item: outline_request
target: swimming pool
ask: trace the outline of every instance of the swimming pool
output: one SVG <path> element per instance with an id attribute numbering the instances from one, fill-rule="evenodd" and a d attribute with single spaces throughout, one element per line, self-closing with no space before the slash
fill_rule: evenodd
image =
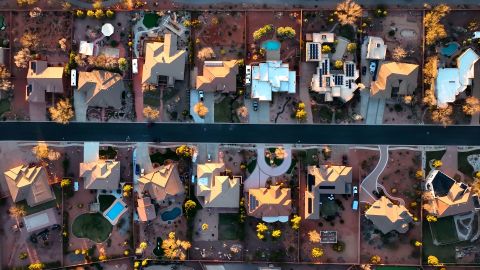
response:
<path id="1" fill-rule="evenodd" d="M 449 57 L 455 54 L 459 48 L 461 46 L 457 43 L 455 42 L 451 42 L 447 44 L 443 47 L 441 49 L 441 54 Z"/>
<path id="2" fill-rule="evenodd" d="M 182 211 L 181 210 L 179 207 L 176 207 L 168 211 L 163 212 L 161 215 L 161 219 L 164 221 L 171 221 L 175 219 L 179 216 L 180 216 Z"/>
<path id="3" fill-rule="evenodd" d="M 262 43 L 262 48 L 269 51 L 279 50 L 281 45 L 279 41 L 273 40 L 268 40 Z"/>
<path id="4" fill-rule="evenodd" d="M 104 216 L 109 220 L 112 225 L 115 225 L 118 221 L 120 217 L 126 210 L 126 206 L 124 202 L 120 199 L 118 199 L 104 212 Z"/>

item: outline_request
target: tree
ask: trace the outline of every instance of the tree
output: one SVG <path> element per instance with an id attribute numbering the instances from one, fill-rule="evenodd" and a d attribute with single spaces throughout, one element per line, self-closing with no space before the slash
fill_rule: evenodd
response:
<path id="1" fill-rule="evenodd" d="M 438 40 L 446 37 L 447 35 L 444 25 L 439 21 L 449 13 L 450 9 L 447 5 L 442 4 L 435 7 L 429 12 L 426 13 L 424 18 L 425 38 L 425 42 L 427 46 L 434 45 Z"/>
<path id="2" fill-rule="evenodd" d="M 437 102 L 436 99 L 433 88 L 433 86 L 428 89 L 425 90 L 425 94 L 423 99 L 423 103 L 428 106 L 432 107 L 432 106 L 436 105 Z"/>
<path id="3" fill-rule="evenodd" d="M 28 270 L 40 270 L 45 269 L 45 264 L 38 262 L 34 263 L 33 263 L 28 266 Z"/>
<path id="4" fill-rule="evenodd" d="M 428 265 L 437 266 L 441 265 L 439 260 L 436 256 L 430 255 L 427 257 L 427 261 Z"/>
<path id="5" fill-rule="evenodd" d="M 100 9 L 97 9 L 95 12 L 95 17 L 98 19 L 102 19 L 105 15 L 104 11 Z"/>
<path id="6" fill-rule="evenodd" d="M 424 82 L 430 85 L 437 76 L 438 70 L 438 63 L 439 59 L 438 56 L 434 55 L 436 56 L 431 56 L 426 59 L 423 71 L 424 78 Z"/>
<path id="7" fill-rule="evenodd" d="M 147 242 L 144 241 L 139 244 L 139 249 L 143 250 L 142 251 L 146 249 L 148 246 Z"/>
<path id="8" fill-rule="evenodd" d="M 26 211 L 24 206 L 22 205 L 14 205 L 9 208 L 10 217 L 17 218 L 17 219 L 22 217 L 26 215 Z"/>
<path id="9" fill-rule="evenodd" d="M 87 12 L 87 16 L 90 17 L 94 17 L 95 16 L 95 12 L 91 10 L 88 10 Z"/>
<path id="10" fill-rule="evenodd" d="M 38 144 L 32 148 L 32 152 L 36 157 L 38 160 L 47 159 L 49 155 L 50 149 L 49 151 L 48 145 L 44 142 L 38 142 Z"/>
<path id="11" fill-rule="evenodd" d="M 37 34 L 30 32 L 25 32 L 20 39 L 20 42 L 23 48 L 33 49 L 34 50 L 38 48 L 40 40 L 39 36 Z"/>
<path id="12" fill-rule="evenodd" d="M 61 38 L 58 42 L 61 49 L 61 50 L 65 52 L 67 49 L 67 39 L 65 38 Z"/>
<path id="13" fill-rule="evenodd" d="M 297 106 L 297 108 L 295 114 L 295 118 L 300 122 L 304 122 L 307 118 L 307 114 L 305 110 L 305 104 L 302 102 L 300 102 Z"/>
<path id="14" fill-rule="evenodd" d="M 85 16 L 85 12 L 82 10 L 76 10 L 75 15 L 79 18 L 83 18 Z"/>
<path id="15" fill-rule="evenodd" d="M 100 255 L 98 259 L 100 260 L 98 261 L 103 261 L 107 260 L 107 256 L 105 254 L 101 254 L 103 255 Z"/>
<path id="16" fill-rule="evenodd" d="M 260 240 L 264 240 L 265 239 L 265 235 L 259 232 L 257 234 L 257 238 Z"/>
<path id="17" fill-rule="evenodd" d="M 17 0 L 17 4 L 20 6 L 31 5 L 33 5 L 37 3 L 37 0 Z"/>
<path id="18" fill-rule="evenodd" d="M 242 106 L 237 109 L 237 115 L 241 118 L 246 120 L 247 118 L 248 120 L 248 116 L 249 112 L 247 107 L 246 106 Z"/>
<path id="19" fill-rule="evenodd" d="M 32 59 L 31 53 L 29 49 L 27 48 L 21 48 L 14 57 L 14 60 L 16 67 L 21 68 L 27 68 L 28 66 L 29 61 L 33 60 Z"/>
<path id="20" fill-rule="evenodd" d="M 176 154 L 179 156 L 183 157 L 187 157 L 187 158 L 192 156 L 194 152 L 192 148 L 186 145 L 182 145 L 176 148 Z"/>
<path id="21" fill-rule="evenodd" d="M 282 147 L 278 147 L 276 148 L 275 149 L 275 156 L 278 160 L 279 159 L 283 160 L 287 155 L 284 148 Z"/>
<path id="22" fill-rule="evenodd" d="M 346 0 L 343 2 L 338 4 L 334 13 L 337 17 L 338 20 L 341 25 L 348 25 L 346 24 L 354 25 L 356 22 L 362 15 L 363 10 L 362 10 L 361 6 L 356 3 L 352 0 Z"/>
<path id="23" fill-rule="evenodd" d="M 421 242 L 417 240 L 414 242 L 414 246 L 416 247 L 420 247 L 423 246 L 422 242 Z"/>
<path id="24" fill-rule="evenodd" d="M 105 13 L 108 18 L 113 18 L 115 16 L 115 12 L 109 9 L 110 10 L 105 11 L 107 12 Z"/>
<path id="25" fill-rule="evenodd" d="M 125 197 L 129 197 L 133 189 L 132 185 L 128 184 L 127 184 L 123 186 L 123 196 Z"/>
<path id="26" fill-rule="evenodd" d="M 343 67 L 343 61 L 341 60 L 336 60 L 334 63 L 335 70 L 336 69 L 342 69 Z"/>
<path id="27" fill-rule="evenodd" d="M 301 220 L 301 217 L 297 215 L 294 215 L 292 219 L 290 220 L 292 228 L 292 229 L 297 230 L 299 229 Z"/>
<path id="28" fill-rule="evenodd" d="M 478 196 L 480 196 L 480 178 L 479 180 L 477 176 L 476 177 L 476 178 L 473 183 L 472 186 L 472 191 Z"/>
<path id="29" fill-rule="evenodd" d="M 309 232 L 308 231 L 309 241 L 312 243 L 320 243 L 321 239 L 320 233 L 318 231 L 314 230 L 313 230 Z"/>
<path id="30" fill-rule="evenodd" d="M 207 223 L 203 223 L 201 227 L 202 231 L 204 231 L 208 230 L 209 226 Z"/>
<path id="31" fill-rule="evenodd" d="M 286 26 L 288 27 L 278 27 L 276 32 L 278 37 L 282 39 L 291 39 L 295 37 L 296 36 L 296 32 L 292 27 Z"/>
<path id="32" fill-rule="evenodd" d="M 253 37 L 254 41 L 256 41 L 260 39 L 269 33 L 271 33 L 273 30 L 273 26 L 271 23 L 260 28 L 253 32 Z"/>
<path id="33" fill-rule="evenodd" d="M 436 108 L 432 111 L 431 116 L 432 121 L 436 122 L 434 123 L 439 123 L 445 126 L 449 125 L 453 123 L 453 119 L 451 117 L 453 113 L 453 108 L 450 104 L 446 107 L 442 107 Z"/>
<path id="34" fill-rule="evenodd" d="M 94 9 L 101 9 L 102 7 L 102 1 L 100 0 L 95 0 L 95 1 L 92 6 Z"/>
<path id="35" fill-rule="evenodd" d="M 319 247 L 316 247 L 311 250 L 311 254 L 313 258 L 319 258 L 323 256 L 324 255 L 324 251 L 323 249 Z"/>
<path id="36" fill-rule="evenodd" d="M 430 222 L 436 222 L 438 220 L 437 217 L 436 217 L 432 215 L 427 215 L 426 218 L 427 221 Z"/>
<path id="37" fill-rule="evenodd" d="M 271 234 L 271 235 L 273 238 L 277 238 L 281 237 L 281 230 L 277 229 L 278 230 L 273 230 Z"/>
<path id="38" fill-rule="evenodd" d="M 151 121 L 154 121 L 158 119 L 160 115 L 160 114 L 159 110 L 156 109 L 149 106 L 145 106 L 143 110 L 143 113 L 144 117 Z"/>
<path id="39" fill-rule="evenodd" d="M 399 46 L 398 46 L 394 48 L 392 52 L 392 57 L 395 61 L 399 61 L 403 59 L 408 56 L 407 52 L 403 47 Z"/>
<path id="40" fill-rule="evenodd" d="M 184 204 L 184 208 L 187 213 L 190 212 L 196 208 L 197 206 L 196 202 L 192 200 L 187 200 Z"/>
<path id="41" fill-rule="evenodd" d="M 423 179 L 424 174 L 422 170 L 417 170 L 415 174 L 416 179 L 421 180 Z"/>
<path id="42" fill-rule="evenodd" d="M 216 57 L 214 50 L 213 51 L 212 47 L 205 47 L 201 49 L 200 49 L 197 54 L 198 59 L 203 60 L 201 61 L 208 60 L 212 59 Z"/>
<path id="43" fill-rule="evenodd" d="M 203 102 L 199 102 L 194 105 L 194 111 L 199 117 L 204 118 L 208 113 L 209 112 L 208 107 L 205 106 Z"/>
<path id="44" fill-rule="evenodd" d="M 186 258 L 186 252 L 191 246 L 190 242 L 181 240 L 176 238 L 175 232 L 170 232 L 168 236 L 168 239 L 164 240 L 163 241 L 161 246 L 164 252 L 164 256 L 169 259 L 173 260 L 174 259 L 185 260 Z"/>
<path id="45" fill-rule="evenodd" d="M 123 72 L 127 70 L 128 68 L 128 62 L 125 58 L 121 57 L 123 58 L 119 58 L 118 61 L 119 69 Z"/>
<path id="46" fill-rule="evenodd" d="M 435 168 L 438 168 L 442 166 L 443 164 L 441 160 L 435 160 L 432 162 L 432 166 Z"/>
<path id="47" fill-rule="evenodd" d="M 378 255 L 373 255 L 370 259 L 370 263 L 373 264 L 379 264 L 381 261 L 381 257 Z"/>
<path id="48" fill-rule="evenodd" d="M 332 48 L 328 45 L 324 45 L 321 47 L 321 51 L 323 54 L 327 54 L 331 52 L 332 50 Z"/>
<path id="49" fill-rule="evenodd" d="M 58 123 L 65 124 L 69 123 L 69 122 L 74 116 L 74 112 L 71 104 L 69 100 L 67 99 L 60 99 L 54 107 L 50 107 L 49 110 L 52 120 Z"/>
<path id="50" fill-rule="evenodd" d="M 465 103 L 462 107 L 463 111 L 466 115 L 472 115 L 476 113 L 480 112 L 480 100 L 477 98 L 473 96 L 469 96 L 471 97 L 466 98 Z"/>
<path id="51" fill-rule="evenodd" d="M 12 84 L 10 80 L 11 74 L 5 65 L 0 65 L 0 91 L 8 91 L 12 89 Z"/>
<path id="52" fill-rule="evenodd" d="M 357 44 L 355 43 L 349 43 L 347 46 L 347 50 L 349 53 L 353 53 L 355 52 L 357 48 Z"/>
<path id="53" fill-rule="evenodd" d="M 255 230 L 259 233 L 262 233 L 267 231 L 268 229 L 267 225 L 264 224 L 266 223 L 258 223 L 256 227 L 257 229 Z"/>

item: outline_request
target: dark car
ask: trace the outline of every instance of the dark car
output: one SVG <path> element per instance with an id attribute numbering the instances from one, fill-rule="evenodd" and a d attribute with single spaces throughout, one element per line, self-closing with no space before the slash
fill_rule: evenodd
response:
<path id="1" fill-rule="evenodd" d="M 140 173 L 141 169 L 139 164 L 135 164 L 135 173 L 136 175 L 140 175 Z"/>
<path id="2" fill-rule="evenodd" d="M 258 109 L 258 102 L 256 101 L 253 102 L 253 107 L 254 111 L 257 111 Z"/>
<path id="3" fill-rule="evenodd" d="M 60 230 L 61 229 L 61 225 L 59 224 L 55 224 L 52 226 L 52 230 Z"/>
<path id="4" fill-rule="evenodd" d="M 33 243 L 38 243 L 37 237 L 35 233 L 30 236 L 30 241 Z"/>
<path id="5" fill-rule="evenodd" d="M 365 77 L 367 69 L 366 66 L 363 66 L 362 69 L 362 75 L 364 75 Z"/>

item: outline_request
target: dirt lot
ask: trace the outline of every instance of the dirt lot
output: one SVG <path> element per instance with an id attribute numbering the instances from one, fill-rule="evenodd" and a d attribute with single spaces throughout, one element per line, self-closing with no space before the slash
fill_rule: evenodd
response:
<path id="1" fill-rule="evenodd" d="M 247 47 L 248 52 L 247 57 L 247 62 L 249 63 L 255 61 L 257 62 L 263 60 L 259 58 L 258 60 L 251 59 L 254 54 L 260 50 L 262 42 L 270 39 L 275 38 L 275 31 L 269 34 L 257 41 L 254 41 L 253 36 L 254 31 L 268 24 L 273 24 L 274 28 L 290 26 L 296 31 L 296 35 L 294 39 L 288 39 L 281 42 L 280 57 L 284 62 L 288 62 L 290 65 L 290 69 L 298 70 L 298 64 L 300 53 L 299 49 L 300 31 L 300 12 L 287 12 L 265 11 L 253 11 L 251 12 L 247 12 L 247 29 L 246 33 Z"/>
<path id="2" fill-rule="evenodd" d="M 361 263 L 368 263 L 370 259 L 373 255 L 379 255 L 382 259 L 382 263 L 419 265 L 421 260 L 420 255 L 420 249 L 411 244 L 415 241 L 421 241 L 421 222 L 414 223 L 406 234 L 400 234 L 393 232 L 384 235 L 379 232 L 375 232 L 373 224 L 364 217 L 364 212 L 365 208 L 363 205 L 362 209 L 361 227 L 362 231 L 361 238 Z M 421 168 L 421 157 L 419 152 L 408 150 L 397 150 L 393 151 L 389 151 L 389 162 L 379 178 L 379 184 L 383 185 L 388 193 L 395 197 L 402 199 L 412 215 L 420 220 L 421 203 L 420 194 L 420 183 L 415 177 L 415 172 Z"/>

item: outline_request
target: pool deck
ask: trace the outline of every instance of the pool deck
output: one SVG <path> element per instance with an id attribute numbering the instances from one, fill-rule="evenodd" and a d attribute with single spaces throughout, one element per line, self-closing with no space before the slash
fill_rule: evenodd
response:
<path id="1" fill-rule="evenodd" d="M 123 200 L 122 198 L 117 198 L 108 209 L 107 209 L 102 213 L 105 218 L 113 225 L 116 225 L 121 217 L 128 209 L 127 205 L 126 204 Z M 122 204 L 123 208 L 121 212 L 117 215 L 115 219 L 113 220 L 110 219 L 107 214 L 117 203 L 118 203 Z"/>

